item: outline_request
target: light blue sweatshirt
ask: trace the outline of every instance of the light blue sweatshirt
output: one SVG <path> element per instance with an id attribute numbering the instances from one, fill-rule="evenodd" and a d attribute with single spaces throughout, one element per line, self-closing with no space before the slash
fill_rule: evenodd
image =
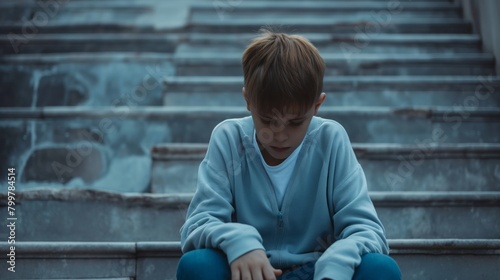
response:
<path id="1" fill-rule="evenodd" d="M 330 278 L 337 280 L 351 280 L 363 254 L 374 252 L 388 254 L 388 248 L 383 228 L 368 194 L 365 175 L 355 156 L 346 131 L 339 123 L 314 116 L 308 129 L 280 209 L 270 180 L 260 159 L 260 151 L 256 150 L 252 142 L 254 135 L 254 125 L 251 117 L 223 121 L 213 130 L 206 155 L 199 167 L 197 189 L 187 213 L 187 219 L 180 231 L 182 252 L 203 248 L 217 248 L 226 253 L 229 263 L 246 253 L 256 249 L 265 250 L 272 266 L 283 269 L 316 261 L 314 279 Z"/>

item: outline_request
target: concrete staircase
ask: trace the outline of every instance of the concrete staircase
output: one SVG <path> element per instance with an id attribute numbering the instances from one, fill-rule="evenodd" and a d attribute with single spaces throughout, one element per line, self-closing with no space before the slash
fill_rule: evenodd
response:
<path id="1" fill-rule="evenodd" d="M 203 159 L 212 128 L 223 119 L 248 115 L 241 94 L 242 80 L 239 60 L 244 47 L 263 24 L 284 24 L 283 30 L 306 35 L 319 49 L 327 64 L 324 90 L 328 96 L 318 115 L 340 121 L 348 131 L 356 154 L 366 173 L 371 197 L 386 228 L 392 255 L 400 264 L 404 279 L 497 279 L 500 272 L 500 134 L 500 77 L 496 76 L 493 55 L 481 53 L 481 40 L 462 18 L 461 8 L 448 0 L 390 1 L 191 1 L 177 2 L 147 1 L 80 0 L 76 1 L 19 2 L 0 1 L 0 84 L 2 89 L 0 115 L 0 170 L 16 167 L 16 274 L 7 270 L 9 247 L 7 226 L 7 183 L 2 175 L 0 198 L 0 279 L 175 279 L 175 268 L 181 254 L 178 231 L 194 191 L 198 164 Z"/>

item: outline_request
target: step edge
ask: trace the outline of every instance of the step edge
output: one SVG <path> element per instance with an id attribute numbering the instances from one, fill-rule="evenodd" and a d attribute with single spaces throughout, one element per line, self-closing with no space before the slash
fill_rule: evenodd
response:
<path id="1" fill-rule="evenodd" d="M 366 9 L 370 10 L 379 8 L 382 9 L 389 9 L 387 4 L 383 2 L 366 1 L 354 3 L 350 1 L 324 2 L 325 3 L 311 2 L 285 1 L 276 2 L 262 1 L 254 1 L 250 2 L 240 2 L 236 8 L 241 9 L 248 9 L 252 10 L 256 9 L 260 10 L 267 9 L 304 9 L 308 10 L 323 9 L 349 9 L 362 10 Z M 404 3 L 402 9 L 430 10 L 439 9 L 452 10 L 460 9 L 462 6 L 448 2 L 414 2 L 412 3 Z M 195 2 L 191 7 L 193 12 L 208 10 L 213 11 L 214 6 L 210 4 L 202 2 Z"/>
<path id="2" fill-rule="evenodd" d="M 92 119 L 115 118 L 123 119 L 138 118 L 143 120 L 152 119 L 156 119 L 169 120 L 182 118 L 189 119 L 197 119 L 210 118 L 214 119 L 225 118 L 237 118 L 246 117 L 250 115 L 244 106 L 215 106 L 211 107 L 201 106 L 178 106 L 174 107 L 144 106 L 138 107 L 120 106 L 114 107 L 110 106 L 94 107 L 49 106 L 36 108 L 26 107 L 6 107 L 0 108 L 0 120 L 5 119 L 37 119 L 41 120 L 54 119 Z M 431 119 L 438 122 L 444 117 L 450 117 L 462 115 L 468 116 L 467 121 L 476 121 L 476 118 L 487 118 L 491 121 L 496 121 L 500 116 L 500 108 L 493 107 L 475 108 L 471 111 L 464 107 L 460 110 L 450 106 L 418 107 L 394 107 L 372 106 L 323 106 L 319 111 L 318 116 L 328 118 L 333 114 L 338 116 L 345 115 L 374 116 L 388 116 L 400 118 L 410 118 Z"/>
<path id="3" fill-rule="evenodd" d="M 487 77 L 491 80 L 486 80 L 484 76 L 480 76 L 484 81 L 479 80 L 478 76 L 338 76 L 332 77 L 330 76 L 324 77 L 324 84 L 332 83 L 336 84 L 341 83 L 357 84 L 361 83 L 388 84 L 400 83 L 411 84 L 420 84 L 424 82 L 429 83 L 441 84 L 445 83 L 456 84 L 465 84 L 482 85 L 483 83 L 500 85 L 500 76 L 495 76 L 491 75 Z M 244 81 L 242 77 L 232 76 L 173 76 L 164 79 L 164 83 L 168 85 L 172 84 L 185 83 L 213 84 L 214 83 L 232 83 L 240 85 Z"/>
<path id="4" fill-rule="evenodd" d="M 386 156 L 390 158 L 400 155 L 410 155 L 417 152 L 423 153 L 422 158 L 457 158 L 455 157 L 464 158 L 482 157 L 495 158 L 500 156 L 500 143 L 459 143 L 455 144 L 441 143 L 431 143 L 419 145 L 413 144 L 379 143 L 352 143 L 352 147 L 358 158 L 381 157 Z M 164 143 L 155 145 L 151 149 L 151 155 L 154 160 L 194 160 L 203 159 L 206 153 L 208 147 L 208 143 Z"/>
<path id="5" fill-rule="evenodd" d="M 194 192 L 178 193 L 122 193 L 99 190 L 87 189 L 67 189 L 45 188 L 37 188 L 16 192 L 16 200 L 21 204 L 28 201 L 68 201 L 124 203 L 129 206 L 136 206 L 177 209 L 185 209 L 185 205 L 189 205 L 194 195 Z M 500 191 L 465 191 L 451 192 L 441 191 L 429 192 L 403 191 L 399 192 L 389 191 L 370 191 L 369 194 L 374 204 L 381 206 L 392 206 L 396 207 L 415 206 L 470 206 L 485 207 L 500 206 Z M 0 207 L 6 207 L 7 193 L 1 191 L 0 196 Z"/>
<path id="6" fill-rule="evenodd" d="M 92 258 L 98 256 L 104 257 L 107 255 L 114 258 L 121 256 L 130 257 L 138 256 L 145 257 L 151 256 L 176 257 L 180 257 L 182 254 L 180 241 L 175 241 L 167 242 L 163 241 L 153 242 L 127 242 L 127 244 L 114 244 L 117 242 L 34 242 L 18 241 L 16 244 L 16 253 L 21 254 L 18 258 L 37 258 L 58 257 L 69 258 L 74 257 L 78 258 L 87 257 Z M 420 253 L 443 254 L 475 254 L 500 255 L 500 239 L 389 239 L 388 243 L 392 253 L 397 254 Z M 7 252 L 11 245 L 6 242 L 0 242 L 0 249 Z M 8 257 L 4 254 L 0 258 L 5 259 Z"/>

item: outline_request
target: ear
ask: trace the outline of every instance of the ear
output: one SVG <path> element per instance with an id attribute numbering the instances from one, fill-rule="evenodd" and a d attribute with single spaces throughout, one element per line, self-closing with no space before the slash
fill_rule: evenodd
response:
<path id="1" fill-rule="evenodd" d="M 319 95 L 321 96 L 319 96 L 314 108 L 314 115 L 317 115 L 319 109 L 321 105 L 324 101 L 326 97 L 326 95 L 324 92 Z"/>
<path id="2" fill-rule="evenodd" d="M 244 86 L 242 89 L 242 94 L 245 100 L 246 104 L 247 110 L 250 111 L 250 105 L 247 94 Z"/>

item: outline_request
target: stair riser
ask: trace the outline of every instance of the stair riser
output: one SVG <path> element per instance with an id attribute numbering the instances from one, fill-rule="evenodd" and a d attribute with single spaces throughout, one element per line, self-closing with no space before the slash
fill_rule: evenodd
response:
<path id="1" fill-rule="evenodd" d="M 393 255 L 401 270 L 403 279 L 419 280 L 420 279 L 484 279 L 492 280 L 497 278 L 500 272 L 497 264 L 500 260 L 495 257 L 484 255 L 453 255 L 449 256 L 443 255 L 436 255 L 432 254 L 408 255 Z"/>
<path id="2" fill-rule="evenodd" d="M 3 269 L 0 273 L 1 279 L 36 279 L 42 276 L 46 278 L 64 278 L 69 279 L 94 277 L 101 279 L 125 280 L 129 277 L 138 280 L 163 279 L 168 280 L 175 280 L 179 256 L 157 256 L 153 254 L 143 256 L 109 256 L 94 258 L 82 257 L 76 258 L 58 257 L 54 258 L 34 257 L 16 259 L 16 265 L 19 267 L 15 274 Z M 496 280 L 500 270 L 497 265 L 500 260 L 499 254 L 477 255 L 466 255 L 444 254 L 436 255 L 431 252 L 426 254 L 391 254 L 399 265 L 404 279 L 412 280 L 431 279 L 473 279 Z M 1 261 L 5 262 L 6 258 L 2 257 Z"/>
<path id="3" fill-rule="evenodd" d="M 171 62 L 159 60 L 155 62 L 135 61 L 123 61 L 111 59 L 107 61 L 91 61 L 68 62 L 56 61 L 48 63 L 35 62 L 28 64 L 6 65 L 0 65 L 0 86 L 3 92 L 10 94 L 2 96 L 1 107 L 73 106 L 77 105 L 90 106 L 116 106 L 129 104 L 134 104 L 142 106 L 162 104 L 162 82 L 166 76 L 172 75 L 174 71 Z"/>
<path id="4" fill-rule="evenodd" d="M 472 30 L 470 24 L 464 23 L 429 23 L 415 24 L 391 23 L 383 26 L 374 24 L 363 24 L 363 22 L 345 23 L 327 23 L 324 22 L 315 24 L 294 24 L 293 27 L 288 27 L 295 33 L 315 32 L 322 33 L 345 34 L 355 34 L 360 33 L 373 34 L 396 34 L 400 33 L 413 34 L 462 34 L 471 33 Z M 215 24 L 211 21 L 201 22 L 191 24 L 189 32 L 217 33 L 255 33 L 261 28 L 262 24 L 232 24 L 228 22 L 227 24 Z M 280 21 L 273 23 L 279 25 Z"/>
<path id="5" fill-rule="evenodd" d="M 147 131 L 141 126 L 151 126 L 151 131 L 157 131 L 157 143 L 167 142 L 194 143 L 207 143 L 214 127 L 224 119 L 247 116 L 245 112 L 240 113 L 223 113 L 211 114 L 190 118 L 180 115 L 175 119 L 175 114 L 164 120 L 142 121 L 109 119 L 95 114 L 94 121 L 86 120 L 86 115 L 63 118 L 59 120 L 40 120 L 33 122 L 20 122 L 19 127 L 13 128 L 8 121 L 0 121 L 0 126 L 6 135 L 18 136 L 22 137 L 25 131 L 24 138 L 29 139 L 33 136 L 37 144 L 54 143 L 76 143 L 83 140 L 77 134 L 80 130 L 101 131 L 111 131 L 105 134 L 104 145 L 115 142 L 110 137 L 131 135 L 141 135 Z M 437 143 L 471 143 L 475 142 L 484 143 L 496 143 L 500 141 L 500 123 L 498 118 L 490 119 L 486 118 L 480 119 L 467 118 L 466 115 L 450 114 L 446 123 L 442 119 L 418 118 L 394 115 L 358 114 L 354 113 L 351 115 L 339 113 L 323 114 L 320 111 L 319 116 L 338 121 L 346 128 L 352 142 L 363 143 L 408 143 L 412 144 L 416 141 L 427 141 Z M 132 138 L 125 143 L 134 143 L 135 137 L 127 136 Z M 70 140 L 65 140 L 65 131 L 69 134 Z M 125 118 L 128 112 L 119 111 Z M 33 126 L 36 134 L 31 135 Z M 138 118 L 148 118 L 147 114 L 142 116 Z M 82 119 L 76 122 L 75 118 Z"/>
<path id="6" fill-rule="evenodd" d="M 500 79 L 490 75 L 491 76 L 465 77 L 438 77 L 434 76 L 405 78 L 372 76 L 370 77 L 324 77 L 323 91 L 333 93 L 351 93 L 362 92 L 363 94 L 374 91 L 383 92 L 397 92 L 403 94 L 417 94 L 420 92 L 440 93 L 444 92 L 465 93 L 473 93 L 479 95 L 483 93 L 490 98 L 493 93 L 500 92 Z M 187 93 L 196 94 L 198 91 L 200 94 L 207 93 L 214 95 L 220 93 L 240 94 L 243 86 L 243 77 L 195 77 L 168 78 L 164 83 L 165 93 Z"/>
<path id="7" fill-rule="evenodd" d="M 374 62 L 366 61 L 357 63 L 357 62 L 336 61 L 336 62 L 327 63 L 325 74 L 327 76 L 342 76 L 347 75 L 351 76 L 372 75 L 417 75 L 421 76 L 432 75 L 436 76 L 443 75 L 449 76 L 452 75 L 483 75 L 487 76 L 495 73 L 494 64 L 494 60 L 489 63 L 462 63 L 452 64 L 433 62 L 409 62 L 405 61 L 397 62 Z M 239 61 L 232 63 L 177 63 L 176 76 L 243 76 L 241 65 Z"/>
<path id="8" fill-rule="evenodd" d="M 104 119 L 93 121 L 40 122 L 0 122 L 0 134 L 9 136 L 7 140 L 0 142 L 3 155 L 0 160 L 0 167 L 4 169 L 15 167 L 18 173 L 17 186 L 19 190 L 35 188 L 45 184 L 56 184 L 51 187 L 64 188 L 68 186 L 77 187 L 123 192 L 144 192 L 148 187 L 151 174 L 151 158 L 149 154 L 149 148 L 153 145 L 170 140 L 169 131 L 163 122 L 122 121 Z"/>
<path id="9" fill-rule="evenodd" d="M 16 228 L 16 240 L 29 241 L 84 241 L 107 242 L 144 241 L 176 241 L 180 239 L 179 230 L 185 220 L 186 205 L 174 206 L 170 209 L 163 206 L 137 206 L 129 204 L 111 201 L 54 201 L 20 201 L 16 208 L 16 216 L 18 220 Z M 1 226 L 6 229 L 6 214 L 1 214 L 2 219 Z M 3 240 L 7 240 L 7 231 L 2 231 L 0 236 Z M 7 207 L 2 205 L 0 209 L 7 213 Z"/>
<path id="10" fill-rule="evenodd" d="M 372 42 L 367 37 L 360 41 L 330 42 L 327 46 L 315 45 L 321 54 L 328 53 L 335 53 L 346 54 L 354 57 L 359 54 L 392 53 L 425 54 L 446 53 L 444 54 L 457 53 L 477 53 L 481 51 L 479 44 L 468 44 L 460 43 L 456 44 L 444 43 L 425 43 L 411 44 L 413 43 Z M 193 44 L 186 46 L 179 46 L 176 53 L 188 54 L 209 53 L 213 53 L 215 57 L 221 53 L 242 53 L 248 44 L 235 45 L 211 44 L 210 46 Z M 148 46 L 145 46 L 147 51 Z"/>
<path id="11" fill-rule="evenodd" d="M 48 25 L 58 25 L 62 26 L 76 24 L 95 24 L 96 28 L 100 24 L 108 25 L 140 23 L 155 15 L 155 9 L 146 5 L 114 5 L 117 3 L 110 5 L 102 5 L 98 6 L 87 3 L 72 2 L 65 0 L 58 0 L 53 2 L 49 2 L 44 5 L 33 1 L 33 5 L 27 5 L 23 8 L 19 7 L 14 9 L 15 17 L 9 16 L 10 21 L 5 20 L 2 24 L 19 24 L 23 25 L 29 29 L 33 27 L 41 29 Z M 13 9 L 11 7 L 6 9 Z"/>
<path id="12" fill-rule="evenodd" d="M 159 38 L 115 39 L 100 38 L 96 39 L 74 39 L 61 37 L 57 39 L 45 39 L 42 34 L 33 38 L 26 44 L 19 42 L 8 36 L 0 38 L 0 54 L 56 53 L 83 52 L 106 52 L 113 51 L 170 53 L 176 50 L 182 53 L 198 53 L 203 52 L 216 54 L 233 52 L 241 53 L 248 44 L 249 40 L 238 42 L 230 40 L 220 41 L 214 40 L 194 42 L 177 46 L 175 40 Z M 366 35 L 356 37 L 352 39 L 342 39 L 316 42 L 312 40 L 313 44 L 318 48 L 321 53 L 350 53 L 354 54 L 373 53 L 407 53 L 411 54 L 428 53 L 475 53 L 482 52 L 478 41 L 427 42 L 415 41 L 407 42 L 380 41 L 375 37 Z"/>
<path id="13" fill-rule="evenodd" d="M 21 223 L 16 228 L 16 239 L 26 241 L 179 241 L 179 229 L 183 225 L 188 205 L 182 203 L 167 209 L 166 206 L 141 206 L 109 201 L 84 202 L 80 201 L 26 201 L 20 200 L 16 208 L 16 216 Z M 385 227 L 387 238 L 497 238 L 500 234 L 500 226 L 497 222 L 498 218 L 498 206 L 422 206 L 409 203 L 405 206 L 395 207 L 382 205 L 375 201 L 378 214 Z M 2 219 L 0 224 L 4 229 L 6 225 L 6 207 L 2 205 Z M 3 240 L 7 240 L 6 232 L 0 236 Z"/>
<path id="14" fill-rule="evenodd" d="M 0 17 L 3 21 L 8 22 L 12 22 L 17 21 L 23 18 L 29 18 L 30 16 L 31 10 L 25 7 L 21 7 L 19 6 L 17 7 L 0 7 Z"/>
<path id="15" fill-rule="evenodd" d="M 337 94 L 340 96 L 358 93 L 363 96 L 377 92 L 389 94 L 400 94 L 404 96 L 411 95 L 429 95 L 448 94 L 452 93 L 457 94 L 468 94 L 476 96 L 479 101 L 496 98 L 497 92 L 500 92 L 500 80 L 492 76 L 462 77 L 421 77 L 407 78 L 401 77 L 402 80 L 392 77 L 382 77 L 378 76 L 366 77 L 324 77 L 323 91 L 332 94 Z M 164 94 L 190 94 L 194 97 L 188 99 L 196 99 L 201 98 L 207 93 L 213 96 L 219 94 L 232 94 L 223 96 L 221 103 L 226 99 L 234 99 L 234 97 L 241 97 L 241 89 L 243 86 L 243 77 L 221 77 L 197 77 L 169 78 L 164 82 Z"/>
<path id="16" fill-rule="evenodd" d="M 361 20 L 368 20 L 385 24 L 394 20 L 409 19 L 421 20 L 427 18 L 433 19 L 440 18 L 450 18 L 457 19 L 461 18 L 461 11 L 456 9 L 451 9 L 439 11 L 403 11 L 400 13 L 391 13 L 387 10 L 377 9 L 370 11 L 344 10 L 338 9 L 310 10 L 282 10 L 272 9 L 255 11 L 248 9 L 237 9 L 231 10 L 230 8 L 225 10 L 221 9 L 209 11 L 200 11 L 194 10 L 192 13 L 192 21 L 196 22 L 201 21 L 205 22 L 210 20 L 217 21 L 232 21 L 242 19 L 249 19 L 253 18 L 260 21 L 272 21 L 281 17 L 290 18 L 295 17 L 321 19 L 327 20 L 338 19 L 345 19 L 346 21 Z"/>
<path id="17" fill-rule="evenodd" d="M 374 191 L 495 191 L 500 190 L 496 183 L 500 181 L 500 159 L 478 159 L 466 158 L 432 159 L 421 160 L 419 156 L 421 151 L 416 150 L 415 154 L 412 158 L 400 156 L 400 159 L 359 159 L 367 178 L 369 190 Z M 154 160 L 151 181 L 153 193 L 195 192 L 196 187 L 198 167 L 201 160 L 174 160 L 170 161 Z"/>
<path id="18" fill-rule="evenodd" d="M 120 40 L 73 40 L 69 39 L 55 40 L 43 40 L 36 37 L 25 44 L 17 42 L 16 40 L 8 38 L 0 40 L 0 54 L 27 54 L 50 53 L 63 53 L 84 52 L 88 53 L 97 52 L 146 52 L 173 53 L 176 47 L 176 43 L 170 40 L 154 39 Z M 469 49 L 473 52 L 474 46 L 468 47 L 464 46 L 463 49 Z"/>
<path id="19" fill-rule="evenodd" d="M 143 259 L 136 260 L 136 258 L 128 256 L 116 257 L 111 256 L 92 259 L 87 257 L 71 258 L 61 256 L 57 258 L 16 258 L 16 267 L 15 274 L 5 269 L 0 272 L 0 277 L 4 279 L 61 279 L 82 280 L 86 279 L 97 280 L 127 280 L 134 279 L 138 280 L 143 279 L 155 279 L 144 277 L 131 278 L 136 275 L 137 264 L 144 261 Z M 175 259 L 170 261 L 173 264 L 169 265 L 169 261 L 165 259 L 164 266 L 169 269 L 162 273 L 168 273 L 167 279 L 163 274 L 161 279 L 175 280 L 175 272 L 178 261 Z M 155 262 L 156 258 L 149 258 L 149 262 Z M 144 271 L 148 268 L 141 266 Z M 158 270 L 162 266 L 158 265 Z M 3 263 L 7 260 L 2 259 Z"/>
<path id="20" fill-rule="evenodd" d="M 415 106 L 456 106 L 462 104 L 467 100 L 474 97 L 474 91 L 468 92 L 428 92 L 416 90 L 397 91 L 393 89 L 366 91 L 362 90 L 356 91 L 347 91 L 341 92 L 340 89 L 324 88 L 324 92 L 328 94 L 322 106 L 388 106 L 397 107 L 406 106 L 410 107 Z M 193 90 L 192 92 L 189 90 L 179 92 L 171 91 L 169 88 L 164 94 L 164 106 L 245 106 L 246 104 L 241 94 L 241 90 L 242 84 L 226 91 L 214 92 L 209 88 L 199 91 Z M 482 107 L 496 107 L 500 106 L 500 95 L 490 95 L 482 100 L 477 99 L 475 106 Z M 500 92 L 500 88 L 496 91 Z"/>

